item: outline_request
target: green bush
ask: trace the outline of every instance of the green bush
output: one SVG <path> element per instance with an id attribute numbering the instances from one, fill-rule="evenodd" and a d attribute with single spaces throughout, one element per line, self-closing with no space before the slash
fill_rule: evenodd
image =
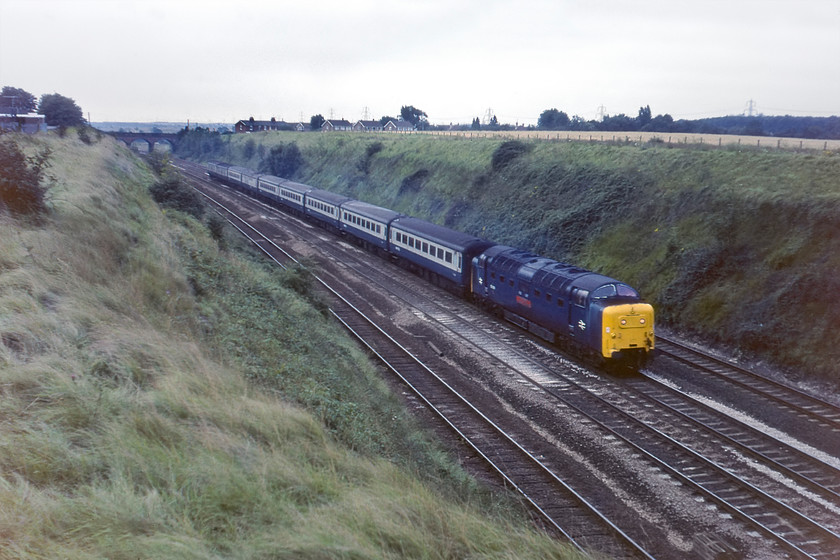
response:
<path id="1" fill-rule="evenodd" d="M 504 142 L 494 151 L 491 160 L 491 166 L 494 171 L 500 171 L 509 165 L 513 161 L 528 151 L 528 145 L 518 140 L 513 140 Z"/>
<path id="2" fill-rule="evenodd" d="M 267 171 L 276 176 L 284 178 L 293 178 L 303 164 L 303 159 L 299 148 L 296 143 L 292 142 L 285 145 L 278 145 L 271 148 L 268 155 L 262 161 L 260 166 L 262 170 Z"/>
<path id="3" fill-rule="evenodd" d="M 46 197 L 47 189 L 41 185 L 45 169 L 49 166 L 50 149 L 43 148 L 33 156 L 27 157 L 15 142 L 10 138 L 0 138 L 0 208 L 5 207 L 13 214 L 20 215 L 39 215 L 47 212 Z"/>
<path id="4" fill-rule="evenodd" d="M 196 192 L 181 181 L 178 177 L 173 176 L 169 176 L 161 179 L 150 188 L 150 192 L 153 198 L 157 203 L 166 208 L 170 208 L 184 212 L 193 216 L 199 220 L 204 214 L 204 203 L 200 197 Z"/>

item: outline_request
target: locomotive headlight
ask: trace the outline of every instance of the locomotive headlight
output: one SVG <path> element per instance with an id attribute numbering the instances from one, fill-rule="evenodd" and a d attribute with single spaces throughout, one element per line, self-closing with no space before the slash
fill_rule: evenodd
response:
<path id="1" fill-rule="evenodd" d="M 640 318 L 639 321 L 640 324 L 643 325 L 647 322 L 646 321 L 645 318 Z"/>
<path id="2" fill-rule="evenodd" d="M 620 320 L 620 324 L 623 326 L 627 324 L 627 323 L 626 319 L 621 318 L 623 319 Z"/>

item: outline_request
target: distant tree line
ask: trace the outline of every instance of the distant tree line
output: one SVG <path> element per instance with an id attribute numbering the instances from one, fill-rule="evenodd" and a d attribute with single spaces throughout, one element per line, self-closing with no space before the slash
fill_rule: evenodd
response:
<path id="1" fill-rule="evenodd" d="M 623 114 L 611 116 L 607 115 L 601 120 L 586 120 L 578 116 L 569 117 L 566 113 L 555 108 L 542 111 L 536 127 L 542 130 L 589 131 L 639 131 L 648 132 L 721 134 L 807 138 L 840 139 L 840 116 L 824 117 L 766 116 L 729 116 L 691 120 L 675 120 L 668 114 L 653 116 L 649 105 L 640 108 L 636 118 Z"/>
<path id="2" fill-rule="evenodd" d="M 35 113 L 44 115 L 46 124 L 50 126 L 56 126 L 62 128 L 77 126 L 82 126 L 86 124 L 82 110 L 73 99 L 56 93 L 43 95 L 37 103 L 34 95 L 20 88 L 4 86 L 0 95 L 0 113 L 16 115 Z"/>

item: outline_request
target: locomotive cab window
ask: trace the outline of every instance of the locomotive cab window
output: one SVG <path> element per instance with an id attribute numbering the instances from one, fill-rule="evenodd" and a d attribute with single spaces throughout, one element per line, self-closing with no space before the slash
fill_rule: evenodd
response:
<path id="1" fill-rule="evenodd" d="M 624 284 L 617 284 L 617 295 L 621 297 L 627 297 L 640 298 L 638 292 L 629 286 Z"/>
<path id="2" fill-rule="evenodd" d="M 587 299 L 589 295 L 589 291 L 577 288 L 572 291 L 572 300 L 574 304 L 583 307 L 585 307 Z"/>
<path id="3" fill-rule="evenodd" d="M 615 285 L 610 284 L 599 287 L 592 294 L 592 299 L 605 299 L 610 297 L 614 297 L 617 293 Z"/>

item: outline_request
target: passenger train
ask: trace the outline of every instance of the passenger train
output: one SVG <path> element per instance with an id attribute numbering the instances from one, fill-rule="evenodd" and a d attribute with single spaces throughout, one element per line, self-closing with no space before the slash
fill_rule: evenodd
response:
<path id="1" fill-rule="evenodd" d="M 292 181 L 221 162 L 207 163 L 209 177 L 313 222 L 366 248 L 389 258 L 438 285 L 501 315 L 507 320 L 575 354 L 593 358 L 604 364 L 639 368 L 652 356 L 654 349 L 654 309 L 632 287 L 615 279 L 512 247 L 501 245 L 388 209 Z"/>

